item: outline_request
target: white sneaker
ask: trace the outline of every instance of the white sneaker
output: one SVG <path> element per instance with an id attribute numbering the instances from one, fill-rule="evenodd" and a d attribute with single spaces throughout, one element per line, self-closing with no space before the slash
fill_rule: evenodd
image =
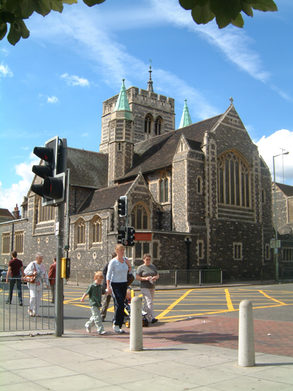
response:
<path id="1" fill-rule="evenodd" d="M 91 333 L 91 327 L 86 325 L 85 324 L 85 328 L 87 333 Z"/>
<path id="2" fill-rule="evenodd" d="M 104 330 L 102 331 L 101 332 L 100 330 L 99 335 L 104 335 L 108 333 Z"/>
<path id="3" fill-rule="evenodd" d="M 118 325 L 113 324 L 113 328 L 114 332 L 120 334 L 120 329 Z"/>
<path id="4" fill-rule="evenodd" d="M 119 329 L 119 333 L 122 334 L 126 333 L 125 332 L 123 329 Z"/>

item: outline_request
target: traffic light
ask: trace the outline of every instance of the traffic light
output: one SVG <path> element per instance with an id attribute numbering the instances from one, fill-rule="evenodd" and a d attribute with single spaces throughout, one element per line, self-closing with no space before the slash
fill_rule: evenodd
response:
<path id="1" fill-rule="evenodd" d="M 119 230 L 118 228 L 118 236 L 117 243 L 121 244 L 126 245 L 126 229 L 123 225 L 122 228 L 121 226 Z"/>
<path id="2" fill-rule="evenodd" d="M 43 161 L 44 165 L 34 165 L 31 170 L 37 175 L 44 179 L 43 184 L 34 184 L 31 186 L 31 190 L 42 197 L 42 206 L 51 205 L 57 205 L 64 202 L 65 194 L 65 174 L 67 163 L 66 152 L 67 154 L 67 144 L 66 139 L 60 139 L 56 136 L 45 143 L 45 147 L 35 147 L 33 153 Z"/>
<path id="3" fill-rule="evenodd" d="M 127 196 L 121 196 L 118 200 L 118 215 L 121 217 L 123 217 L 127 215 Z"/>
<path id="4" fill-rule="evenodd" d="M 134 244 L 135 236 L 135 229 L 132 227 L 128 227 L 127 230 L 127 246 L 134 246 L 135 242 Z"/>

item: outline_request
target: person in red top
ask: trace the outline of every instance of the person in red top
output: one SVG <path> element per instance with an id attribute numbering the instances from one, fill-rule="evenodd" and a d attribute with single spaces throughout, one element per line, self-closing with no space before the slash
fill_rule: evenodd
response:
<path id="1" fill-rule="evenodd" d="M 50 266 L 48 275 L 51 291 L 52 295 L 52 299 L 51 302 L 54 303 L 55 301 L 55 290 L 56 272 L 56 257 L 55 259 L 54 257 L 53 262 Z"/>
<path id="2" fill-rule="evenodd" d="M 23 305 L 22 296 L 22 292 L 21 279 L 24 275 L 23 265 L 22 261 L 17 258 L 17 252 L 13 250 L 12 254 L 12 258 L 9 263 L 6 278 L 6 282 L 8 282 L 10 276 L 9 297 L 6 302 L 7 304 L 11 304 L 12 300 L 13 293 L 15 282 L 17 285 L 19 304 L 21 306 Z"/>

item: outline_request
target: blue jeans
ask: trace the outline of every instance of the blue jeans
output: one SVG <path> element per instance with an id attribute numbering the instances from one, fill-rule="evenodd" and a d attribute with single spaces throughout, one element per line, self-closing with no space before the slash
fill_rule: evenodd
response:
<path id="1" fill-rule="evenodd" d="M 10 280 L 9 293 L 9 297 L 7 301 L 10 305 L 11 304 L 13 293 L 15 282 L 17 285 L 18 294 L 19 304 L 22 304 L 22 292 L 21 279 L 20 277 L 18 278 L 11 278 Z"/>

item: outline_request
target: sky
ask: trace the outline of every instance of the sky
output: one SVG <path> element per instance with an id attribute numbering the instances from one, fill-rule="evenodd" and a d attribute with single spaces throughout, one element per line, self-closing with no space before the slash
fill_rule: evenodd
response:
<path id="1" fill-rule="evenodd" d="M 98 151 L 100 142 L 102 102 L 120 92 L 121 79 L 125 78 L 126 89 L 132 86 L 147 89 L 148 69 L 151 63 L 154 92 L 170 97 L 175 98 L 176 129 L 179 125 L 185 98 L 194 123 L 225 112 L 232 96 L 234 105 L 250 136 L 272 173 L 274 155 L 276 181 L 293 186 L 293 52 L 292 48 L 293 0 L 275 0 L 279 12 L 254 12 L 253 18 L 244 15 L 245 24 L 243 30 L 232 26 L 219 30 L 214 22 L 204 25 L 196 25 L 189 12 L 180 7 L 178 0 L 107 0 L 103 3 L 90 8 L 80 0 L 77 5 L 65 5 L 63 13 L 52 12 L 45 17 L 36 14 L 26 21 L 31 34 L 28 39 L 19 41 L 15 46 L 10 45 L 6 38 L 0 42 L 0 207 L 12 211 L 16 204 L 20 206 L 29 189 L 33 178 L 31 170 L 33 164 L 38 164 L 38 159 L 32 153 L 34 147 L 44 145 L 46 141 L 55 136 L 66 139 L 69 147 Z"/>

